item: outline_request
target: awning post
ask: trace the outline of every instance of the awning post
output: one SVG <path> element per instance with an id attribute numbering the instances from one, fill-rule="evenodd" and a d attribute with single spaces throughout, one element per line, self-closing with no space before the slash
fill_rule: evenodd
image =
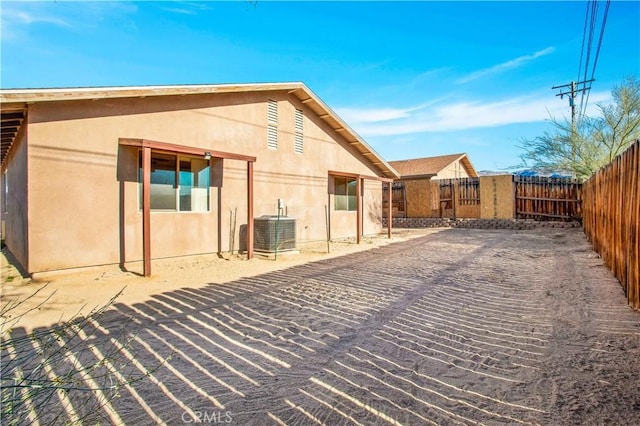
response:
<path id="1" fill-rule="evenodd" d="M 151 161 L 151 148 L 147 147 L 142 147 L 142 159 L 143 177 L 142 196 L 143 242 L 143 275 L 148 278 L 151 274 L 151 258 L 150 235 L 150 183 Z"/>

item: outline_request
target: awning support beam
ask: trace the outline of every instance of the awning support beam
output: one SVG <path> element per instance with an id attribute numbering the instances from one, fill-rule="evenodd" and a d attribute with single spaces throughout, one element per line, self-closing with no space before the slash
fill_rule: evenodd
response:
<path id="1" fill-rule="evenodd" d="M 179 145 L 143 139 L 119 138 L 119 145 L 139 147 L 142 152 L 142 174 L 143 178 L 142 187 L 142 204 L 143 262 L 143 275 L 148 278 L 151 274 L 151 205 L 150 191 L 151 157 L 152 150 L 156 151 L 190 155 L 217 158 L 238 160 L 247 162 L 247 200 L 248 204 L 247 211 L 247 256 L 250 260 L 253 256 L 253 207 L 254 203 L 253 196 L 253 164 L 256 160 L 256 157 L 238 154 Z"/>
<path id="2" fill-rule="evenodd" d="M 389 194 L 391 194 L 393 179 L 376 176 L 358 174 L 345 172 L 333 171 L 329 170 L 328 175 L 334 177 L 343 177 L 353 179 L 355 179 L 357 183 L 356 187 L 357 207 L 357 217 L 356 234 L 357 232 L 356 240 L 358 244 L 361 242 L 362 232 L 363 209 L 361 195 L 363 191 L 363 185 L 365 180 L 370 180 L 379 181 L 383 183 L 387 183 L 389 186 Z M 388 216 L 389 217 L 387 230 L 388 238 L 391 238 L 392 223 L 391 222 L 391 195 L 389 195 Z"/>
<path id="3" fill-rule="evenodd" d="M 151 148 L 145 147 L 142 150 L 143 183 L 142 193 L 143 233 L 143 275 L 148 278 L 151 274 L 151 269 L 150 224 L 150 183 L 151 161 Z"/>

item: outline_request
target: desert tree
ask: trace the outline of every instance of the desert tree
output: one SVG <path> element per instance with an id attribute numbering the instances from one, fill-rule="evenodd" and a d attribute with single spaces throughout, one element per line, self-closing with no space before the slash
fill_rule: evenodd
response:
<path id="1" fill-rule="evenodd" d="M 629 76 L 612 89 L 612 103 L 596 103 L 598 115 L 591 117 L 583 116 L 574 123 L 567 119 L 559 120 L 551 116 L 552 129 L 533 139 L 522 139 L 518 145 L 524 152 L 520 155 L 522 162 L 518 167 L 530 167 L 541 170 L 561 170 L 573 173 L 576 177 L 587 178 L 622 152 L 633 142 L 640 137 L 640 82 L 633 76 Z"/>

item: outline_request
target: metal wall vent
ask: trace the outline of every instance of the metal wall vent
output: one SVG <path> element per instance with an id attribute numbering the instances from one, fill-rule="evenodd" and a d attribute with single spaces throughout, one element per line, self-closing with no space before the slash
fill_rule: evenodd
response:
<path id="1" fill-rule="evenodd" d="M 277 125 L 278 121 L 278 106 L 277 101 L 273 100 L 268 100 L 267 107 L 267 117 L 269 124 L 273 124 Z"/>
<path id="2" fill-rule="evenodd" d="M 267 147 L 271 149 L 277 149 L 278 147 L 278 134 L 277 127 L 272 125 L 268 125 L 267 132 Z"/>
<path id="3" fill-rule="evenodd" d="M 303 127 L 303 114 L 302 110 L 296 109 L 295 112 L 295 117 L 294 124 L 295 128 L 294 145 L 294 153 L 302 154 L 304 150 Z"/>
<path id="4" fill-rule="evenodd" d="M 277 101 L 272 100 L 268 100 L 267 105 L 267 147 L 270 149 L 278 149 L 278 106 Z"/>
<path id="5" fill-rule="evenodd" d="M 294 149 L 295 153 L 300 154 L 302 154 L 304 149 L 304 145 L 303 136 L 300 132 L 295 134 L 294 145 Z"/>

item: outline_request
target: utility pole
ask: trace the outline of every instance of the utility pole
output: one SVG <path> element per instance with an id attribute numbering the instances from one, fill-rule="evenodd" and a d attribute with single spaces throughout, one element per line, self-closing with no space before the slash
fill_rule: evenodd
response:
<path id="1" fill-rule="evenodd" d="M 552 87 L 552 90 L 561 89 L 559 93 L 555 95 L 558 96 L 562 99 L 565 95 L 569 95 L 569 103 L 571 110 L 571 152 L 573 165 L 575 165 L 576 122 L 575 99 L 579 92 L 585 92 L 591 88 L 585 85 L 596 80 L 594 79 L 577 82 L 571 81 L 571 83 Z M 573 174 L 574 179 L 576 174 L 574 169 Z M 568 90 L 563 91 L 564 88 L 568 88 Z"/>
<path id="2" fill-rule="evenodd" d="M 586 91 L 590 89 L 590 87 L 586 87 L 586 84 L 595 81 L 595 79 L 585 80 L 586 81 L 576 82 L 572 81 L 571 83 L 552 87 L 552 90 L 558 89 L 569 88 L 568 91 L 561 91 L 555 96 L 560 96 L 561 100 L 565 95 L 569 95 L 569 104 L 571 108 L 571 113 L 572 133 L 575 133 L 575 127 L 576 123 L 575 116 L 575 99 L 578 93 Z"/>

